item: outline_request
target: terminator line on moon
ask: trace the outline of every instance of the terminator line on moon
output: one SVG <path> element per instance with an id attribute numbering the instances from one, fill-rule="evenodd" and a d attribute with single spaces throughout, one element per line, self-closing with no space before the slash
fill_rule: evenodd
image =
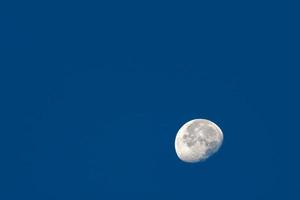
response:
<path id="1" fill-rule="evenodd" d="M 205 160 L 218 151 L 222 144 L 223 140 L 223 134 L 221 129 L 214 123 L 208 120 L 204 119 L 194 119 L 184 124 L 179 130 L 176 136 L 175 143 L 175 149 L 178 156 L 182 161 L 186 162 L 193 163 Z"/>

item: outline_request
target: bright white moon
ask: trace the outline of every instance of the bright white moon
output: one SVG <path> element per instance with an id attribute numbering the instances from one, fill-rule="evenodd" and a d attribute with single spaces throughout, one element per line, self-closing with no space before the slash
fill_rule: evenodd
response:
<path id="1" fill-rule="evenodd" d="M 194 119 L 184 124 L 179 130 L 176 136 L 175 143 L 175 149 L 178 156 L 182 161 L 187 162 L 193 163 L 203 161 L 218 151 L 222 144 L 223 140 L 223 134 L 220 128 L 214 123 L 208 120 L 204 119 Z"/>

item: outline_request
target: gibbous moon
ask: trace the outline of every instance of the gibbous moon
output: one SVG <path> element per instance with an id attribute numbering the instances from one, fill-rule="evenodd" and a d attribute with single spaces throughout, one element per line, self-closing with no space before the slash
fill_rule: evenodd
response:
<path id="1" fill-rule="evenodd" d="M 179 130 L 176 136 L 175 143 L 175 149 L 178 156 L 182 161 L 186 162 L 193 163 L 206 160 L 209 157 L 218 151 L 222 144 L 223 140 L 223 134 L 220 128 L 214 123 L 208 120 L 204 119 L 194 119 L 184 124 Z"/>

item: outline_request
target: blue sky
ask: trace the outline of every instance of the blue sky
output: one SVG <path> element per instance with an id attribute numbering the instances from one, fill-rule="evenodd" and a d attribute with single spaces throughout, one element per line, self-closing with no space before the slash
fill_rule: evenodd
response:
<path id="1" fill-rule="evenodd" d="M 299 199 L 299 131 L 297 127 L 299 108 L 299 31 L 297 27 L 299 14 L 294 3 L 272 2 L 182 2 L 105 2 L 54 1 L 50 2 L 17 2 L 1 6 L 0 73 L 1 104 L 0 149 L 1 162 L 0 199 L 50 199 L 184 199 Z M 184 122 L 196 118 L 205 118 L 216 122 L 224 132 L 224 143 L 219 152 L 205 162 L 194 164 L 183 163 L 177 158 L 174 147 L 175 134 Z"/>

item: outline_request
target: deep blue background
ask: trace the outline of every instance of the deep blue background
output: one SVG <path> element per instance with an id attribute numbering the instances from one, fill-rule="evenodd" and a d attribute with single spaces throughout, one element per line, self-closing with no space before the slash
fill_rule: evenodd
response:
<path id="1" fill-rule="evenodd" d="M 274 199 L 300 199 L 299 124 L 299 5 L 292 2 L 282 1 L 209 1 L 200 3 L 171 1 L 102 2 L 70 1 L 10 1 L 10 3 L 1 2 L 0 7 L 0 189 L 0 200 L 11 200 L 120 199 L 228 199 L 233 200 Z M 193 118 L 207 118 L 217 123 L 224 132 L 224 143 L 220 151 L 206 162 L 191 165 L 181 162 L 174 152 L 174 136 L 182 124 Z"/>

